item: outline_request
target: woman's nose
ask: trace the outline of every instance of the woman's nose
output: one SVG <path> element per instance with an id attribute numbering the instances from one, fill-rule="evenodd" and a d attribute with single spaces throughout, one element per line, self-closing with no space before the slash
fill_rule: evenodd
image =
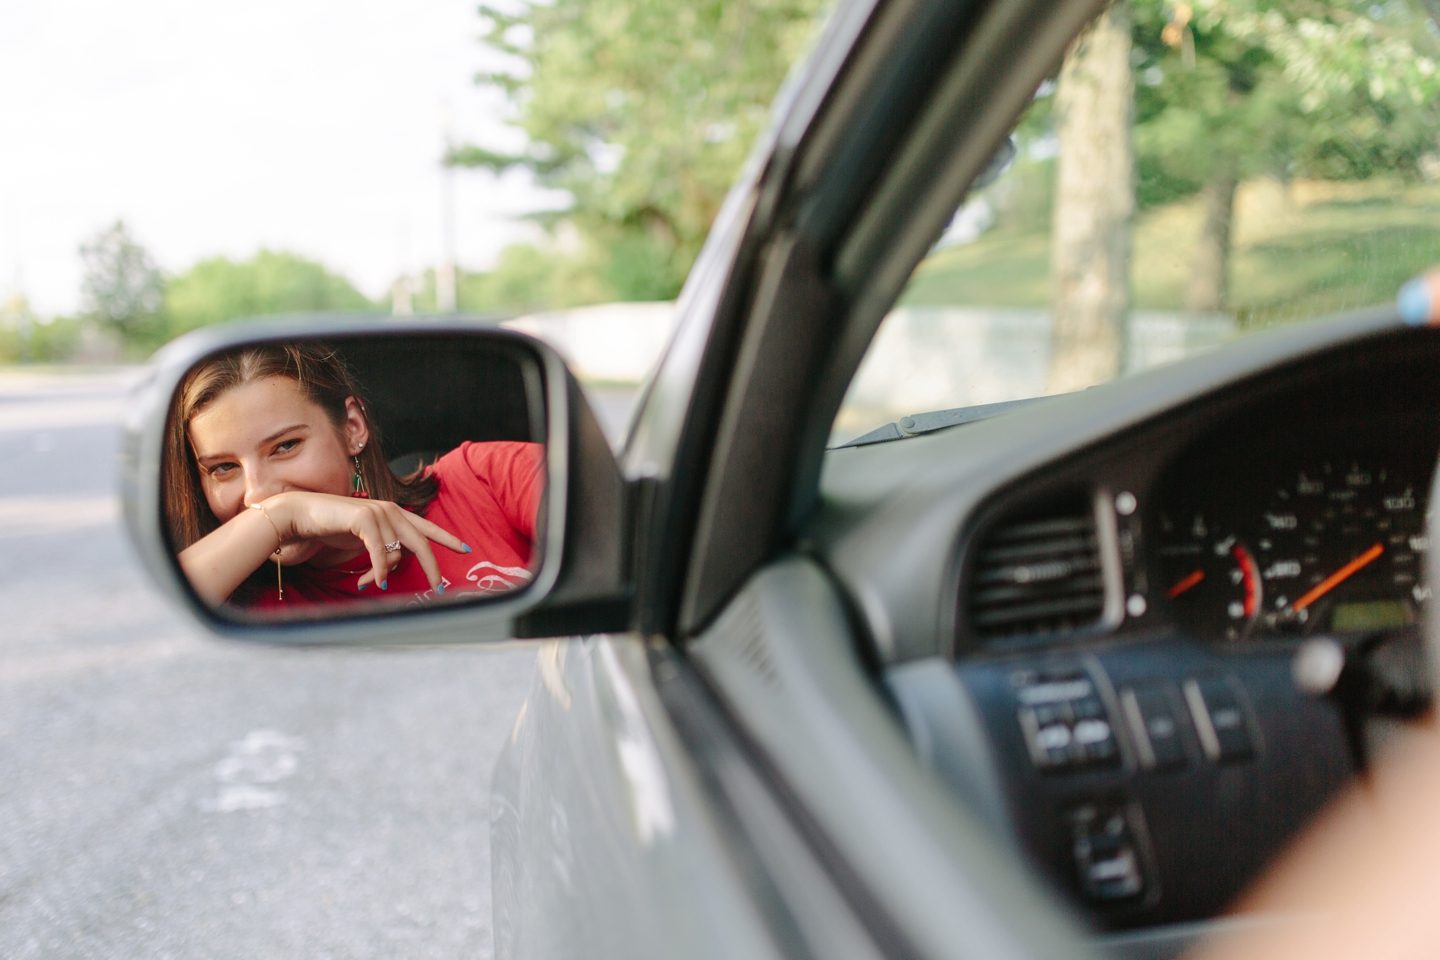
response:
<path id="1" fill-rule="evenodd" d="M 245 503 L 246 507 L 265 500 L 274 495 L 282 492 L 280 484 L 269 472 L 258 468 L 245 465 Z"/>

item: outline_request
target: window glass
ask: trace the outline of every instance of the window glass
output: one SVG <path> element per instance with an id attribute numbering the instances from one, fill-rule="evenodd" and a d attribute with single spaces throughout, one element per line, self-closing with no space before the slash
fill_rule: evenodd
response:
<path id="1" fill-rule="evenodd" d="M 971 192 L 883 322 L 834 422 L 832 446 L 914 414 L 1068 392 L 1175 360 L 1267 328 L 1391 301 L 1404 281 L 1440 261 L 1440 75 L 1436 25 L 1419 2 L 1351 3 L 1236 0 L 1192 4 L 1133 1 L 1114 5 L 1073 43 L 1057 76 L 1042 84 L 1012 134 L 1016 158 L 994 182 Z"/>

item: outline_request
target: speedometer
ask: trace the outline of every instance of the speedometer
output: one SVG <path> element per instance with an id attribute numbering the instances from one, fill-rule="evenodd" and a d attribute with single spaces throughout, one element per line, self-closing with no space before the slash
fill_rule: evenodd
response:
<path id="1" fill-rule="evenodd" d="M 1384 465 L 1348 460 L 1319 462 L 1297 471 L 1273 489 L 1255 526 L 1252 544 L 1266 600 L 1255 629 L 1260 632 L 1280 634 L 1381 629 L 1410 624 L 1427 596 L 1420 565 L 1427 547 L 1423 488 L 1411 478 Z"/>

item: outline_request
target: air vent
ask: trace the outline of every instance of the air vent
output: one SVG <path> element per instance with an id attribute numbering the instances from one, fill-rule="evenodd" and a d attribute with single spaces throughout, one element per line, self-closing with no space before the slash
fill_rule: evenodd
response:
<path id="1" fill-rule="evenodd" d="M 1056 633 L 1095 626 L 1105 611 L 1105 580 L 1094 511 L 1083 500 L 1043 514 L 998 524 L 986 534 L 974 558 L 967 605 L 969 623 L 975 635 L 985 640 Z"/>

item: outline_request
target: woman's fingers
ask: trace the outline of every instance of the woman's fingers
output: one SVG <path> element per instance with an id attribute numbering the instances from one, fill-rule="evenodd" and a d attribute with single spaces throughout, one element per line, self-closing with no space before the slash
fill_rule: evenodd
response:
<path id="1" fill-rule="evenodd" d="M 360 541 L 371 562 L 371 569 L 357 578 L 357 586 L 362 589 L 372 586 L 387 587 L 389 575 L 403 559 L 402 549 L 388 550 L 391 545 L 397 544 L 415 554 L 432 588 L 443 593 L 442 576 L 431 545 L 431 540 L 461 554 L 471 551 L 458 537 L 434 523 L 409 512 L 389 501 L 358 500 L 327 495 L 296 492 L 277 495 L 277 500 L 284 498 L 291 529 L 297 537 L 314 538 L 343 550 L 351 537 Z"/>
<path id="2" fill-rule="evenodd" d="M 427 538 L 414 525 L 406 524 L 403 532 L 399 533 L 403 543 L 414 555 L 421 565 L 432 588 L 436 589 L 438 593 L 443 593 L 443 586 L 439 566 Z"/>
<path id="3" fill-rule="evenodd" d="M 420 563 L 432 588 L 443 594 L 442 575 L 427 536 L 427 527 L 444 534 L 442 529 L 393 504 L 387 504 L 386 511 L 396 524 L 398 536 L 406 547 L 414 554 Z"/>
<path id="4" fill-rule="evenodd" d="M 374 511 L 385 557 L 384 567 L 377 579 L 384 589 L 388 586 L 388 575 L 399 563 L 403 556 L 401 550 L 404 541 L 388 510 L 382 508 Z"/>
<path id="5" fill-rule="evenodd" d="M 392 503 L 384 501 L 372 501 L 366 505 L 365 512 L 372 517 L 381 539 L 381 550 L 385 560 L 376 563 L 372 549 L 372 570 L 357 581 L 358 585 L 380 584 L 384 590 L 388 575 L 399 563 L 403 556 L 402 549 L 407 549 L 416 556 L 431 587 L 443 593 L 442 576 L 425 532 L 420 529 L 416 521 L 420 519 Z M 427 522 L 428 526 L 443 534 L 443 530 Z M 367 538 L 357 531 L 370 549 L 370 545 Z"/>
<path id="6" fill-rule="evenodd" d="M 431 521 L 410 513 L 402 511 L 409 522 L 419 529 L 424 536 L 458 553 L 470 553 L 471 549 L 456 536 Z"/>
<path id="7" fill-rule="evenodd" d="M 371 570 L 359 579 L 358 585 L 377 584 L 384 586 L 390 569 L 385 550 L 385 542 L 378 519 L 372 511 L 362 511 L 356 518 L 352 533 L 360 538 L 371 558 Z"/>

